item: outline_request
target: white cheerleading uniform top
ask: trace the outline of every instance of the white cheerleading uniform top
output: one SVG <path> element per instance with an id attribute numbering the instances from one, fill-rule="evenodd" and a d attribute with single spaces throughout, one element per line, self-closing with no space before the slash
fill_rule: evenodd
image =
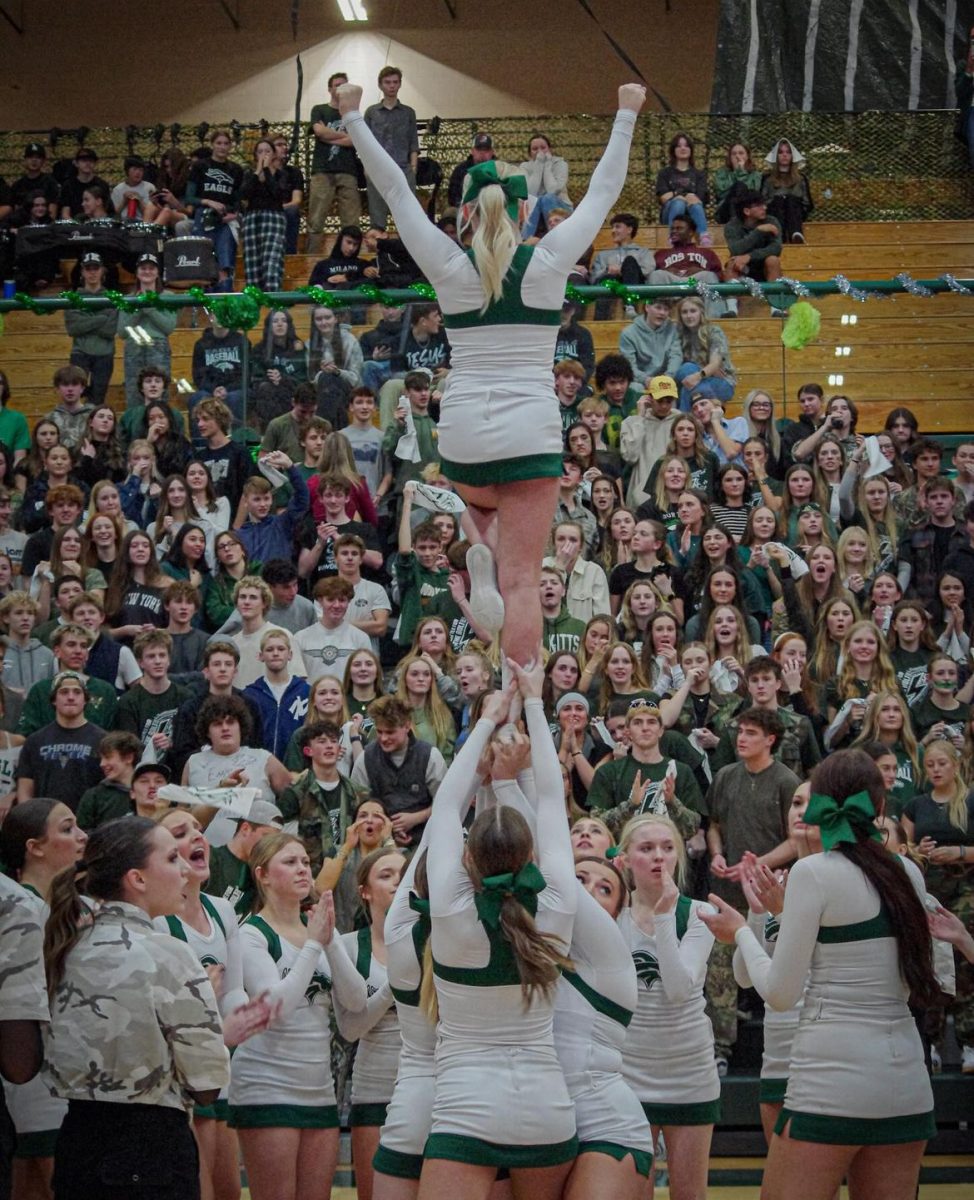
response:
<path id="1" fill-rule="evenodd" d="M 472 464 L 514 452 L 515 456 L 561 448 L 560 416 L 553 395 L 551 369 L 558 324 L 528 322 L 484 324 L 473 323 L 449 330 L 451 368 L 442 401 L 438 437 L 447 460 Z M 344 124 L 368 175 L 386 200 L 405 246 L 436 291 L 438 303 L 446 318 L 456 315 L 478 313 L 485 301 L 479 274 L 465 250 L 433 224 L 410 190 L 402 171 L 384 151 L 358 111 L 345 114 Z M 592 176 L 587 193 L 568 218 L 547 233 L 535 247 L 520 288 L 520 301 L 534 310 L 561 310 L 568 276 L 597 235 L 625 182 L 636 114 L 623 109 L 616 114 L 608 144 Z M 505 431 L 507 438 L 492 445 L 491 429 L 484 429 L 488 444 L 464 431 L 462 411 L 453 417 L 450 409 L 457 403 L 489 404 L 496 422 L 509 423 L 527 401 L 537 398 L 546 404 L 531 409 L 530 442 L 525 449 L 526 424 Z"/>
<path id="2" fill-rule="evenodd" d="M 372 954 L 370 928 L 341 935 L 341 941 L 358 974 L 364 979 L 367 991 L 367 1002 L 364 1010 L 352 1011 L 346 1010 L 339 997 L 335 996 L 334 1005 L 338 1027 L 345 1040 L 358 1042 L 352 1070 L 351 1103 L 388 1103 L 393 1091 L 402 1043 L 397 1012 L 388 979 L 386 967 Z"/>
<path id="3" fill-rule="evenodd" d="M 432 923 L 431 938 L 440 1021 L 436 1051 L 436 1091 L 431 1134 L 453 1134 L 502 1146 L 558 1146 L 575 1136 L 574 1112 L 553 1045 L 553 1001 L 538 993 L 526 1007 L 521 987 L 504 961 L 506 943 L 495 934 L 493 945 L 475 909 L 473 884 L 463 864 L 463 822 L 477 787 L 476 767 L 495 727 L 490 721 L 478 721 L 438 790 L 429 824 L 428 875 Z M 576 882 L 559 766 L 540 699 L 528 699 L 524 703 L 538 797 L 536 856 L 547 886 L 539 895 L 536 925 L 568 951 L 577 899 Z"/>
<path id="4" fill-rule="evenodd" d="M 772 1009 L 789 1010 L 804 992 L 804 1001 L 793 1046 L 785 1103 L 791 1112 L 842 1117 L 882 1119 L 931 1112 L 934 1102 L 918 1033 L 908 1007 L 908 989 L 900 973 L 897 946 L 874 888 L 861 870 L 836 850 L 801 858 L 791 869 L 774 957 L 770 959 L 746 925 L 735 937 L 754 985 Z M 925 893 L 921 873 L 910 861 L 900 860 L 921 902 Z"/>
<path id="5" fill-rule="evenodd" d="M 224 968 L 221 990 L 217 997 L 221 1018 L 247 1002 L 248 998 L 243 986 L 243 969 L 237 917 L 231 905 L 224 899 L 201 894 L 203 908 L 209 927 L 209 934 L 203 934 L 176 916 L 158 917 L 153 920 L 154 927 L 186 942 L 204 967 L 218 965 Z M 228 1088 L 223 1088 L 219 1098 L 227 1099 Z"/>
<path id="6" fill-rule="evenodd" d="M 719 1098 L 720 1084 L 715 1064 L 713 1032 L 706 1010 L 703 988 L 714 937 L 698 915 L 698 903 L 692 901 L 685 935 L 678 941 L 675 910 L 654 916 L 655 935 L 647 934 L 636 925 L 628 908 L 621 913 L 617 923 L 630 949 L 639 982 L 637 1009 L 626 1036 L 622 1074 L 642 1103 L 679 1105 L 710 1102 Z"/>
<path id="7" fill-rule="evenodd" d="M 240 927 L 244 984 L 251 998 L 269 991 L 271 1000 L 282 1001 L 281 1014 L 268 1030 L 255 1036 L 236 1048 L 231 1062 L 230 1105 L 282 1105 L 314 1107 L 336 1104 L 330 1057 L 329 995 L 340 996 L 349 1011 L 365 1010 L 366 988 L 337 935 L 326 948 L 309 938 L 301 948 L 278 936 L 279 957 L 276 962 L 257 916 Z"/>
<path id="8" fill-rule="evenodd" d="M 626 1030 L 624 1023 L 594 1009 L 564 976 L 558 986 L 555 1006 L 554 1029 L 555 1045 L 569 1091 L 572 1095 L 590 1085 L 593 1075 L 621 1073 Z M 578 884 L 578 901 L 569 956 L 580 979 L 623 1014 L 634 1014 L 637 1006 L 637 978 L 632 958 L 622 934 L 613 918 Z"/>
<path id="9" fill-rule="evenodd" d="M 793 1040 L 798 1027 L 801 1010 L 804 1002 L 804 988 L 794 1006 L 783 1011 L 777 1011 L 768 1005 L 765 1009 L 763 1021 L 763 1050 L 760 1077 L 764 1079 L 786 1079 L 789 1072 Z M 780 929 L 780 920 L 767 914 L 756 914 L 749 912 L 747 918 L 749 926 L 768 956 L 772 958 Z M 753 987 L 741 949 L 737 947 L 734 952 L 733 965 L 735 979 L 741 988 Z"/>
<path id="10" fill-rule="evenodd" d="M 432 1073 L 434 1051 L 436 1043 L 436 1028 L 419 1006 L 418 993 L 421 986 L 423 962 L 417 954 L 413 931 L 420 920 L 420 914 L 409 905 L 417 865 L 427 846 L 427 832 L 424 828 L 422 842 L 410 859 L 386 917 L 384 929 L 387 959 L 387 975 L 391 989 L 403 995 L 409 994 L 409 1002 L 396 1000 L 402 1043 L 399 1069 L 401 1075 L 408 1070 Z"/>

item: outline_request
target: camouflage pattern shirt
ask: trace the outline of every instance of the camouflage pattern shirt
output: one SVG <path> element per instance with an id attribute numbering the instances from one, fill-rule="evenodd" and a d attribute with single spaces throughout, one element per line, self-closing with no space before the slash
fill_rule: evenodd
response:
<path id="1" fill-rule="evenodd" d="M 182 1109 L 192 1106 L 187 1093 L 223 1089 L 229 1082 L 229 1054 L 224 1045 L 216 998 L 203 967 L 189 946 L 154 928 L 148 915 L 136 906 L 115 901 L 104 904 L 66 959 L 64 976 L 53 995 L 43 1071 L 55 1094 L 66 1099 L 129 1102 Z"/>
<path id="2" fill-rule="evenodd" d="M 43 932 L 35 905 L 26 891 L 4 875 L 0 875 L 0 1013 L 5 1021 L 21 1020 L 47 1022 L 49 1015 L 43 959 Z"/>

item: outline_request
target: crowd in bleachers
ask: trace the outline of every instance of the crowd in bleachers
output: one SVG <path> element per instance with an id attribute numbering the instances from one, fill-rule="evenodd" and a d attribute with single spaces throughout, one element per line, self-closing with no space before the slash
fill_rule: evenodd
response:
<path id="1" fill-rule="evenodd" d="M 437 424 L 452 368 L 450 337 L 435 302 L 388 309 L 357 337 L 365 312 L 317 306 L 267 312 L 258 341 L 211 321 L 194 346 L 190 381 L 171 378 L 170 313 L 67 312 L 71 357 L 54 374 L 50 413 L 30 427 L 17 408 L 17 364 L 0 373 L 1 852 L 6 870 L 61 913 L 53 882 L 90 844 L 117 863 L 142 852 L 116 831 L 118 817 L 163 817 L 189 867 L 189 917 L 166 919 L 184 941 L 265 908 L 278 924 L 244 926 L 244 983 L 224 984 L 223 1011 L 268 990 L 293 1016 L 295 1044 L 325 1046 L 307 1069 L 329 1072 L 327 991 L 343 1038 L 360 1043 L 350 1099 L 361 1197 L 395 1078 L 399 1047 L 382 937 L 395 885 L 431 823 L 434 799 L 468 740 L 505 720 L 498 635 L 472 602 L 469 551 L 477 531 L 442 467 Z M 861 428 L 855 400 L 809 381 L 798 390 L 799 419 L 784 421 L 767 391 L 749 390 L 739 417 L 724 410 L 738 395 L 724 302 L 685 297 L 629 310 L 617 351 L 597 358 L 579 306 L 563 307 L 551 379 L 564 442 L 556 508 L 540 573 L 544 678 L 519 680 L 539 767 L 541 736 L 562 778 L 557 800 L 576 847 L 611 875 L 604 851 L 662 828 L 696 901 L 714 893 L 746 913 L 752 859 L 780 869 L 801 855 L 792 801 L 826 757 L 860 748 L 883 775 L 885 842 L 924 869 L 926 890 L 970 928 L 974 903 L 974 439 L 946 451 L 909 409 L 893 409 L 881 430 Z M 305 191 L 280 139 L 260 139 L 249 172 L 228 161 L 231 139 L 218 130 L 192 166 L 174 149 L 151 187 L 134 158 L 116 189 L 97 179 L 91 153 L 77 154 L 78 179 L 56 187 L 37 145 L 27 146 L 27 174 L 0 201 L 33 218 L 116 214 L 211 239 L 222 288 L 233 286 L 239 213 L 247 281 L 278 288 Z M 707 229 L 711 185 L 693 165 L 693 140 L 677 135 L 655 185 L 671 245 L 654 253 L 636 245 L 637 216 L 612 213 L 612 246 L 576 264 L 576 279 L 659 283 L 689 276 L 777 278 L 783 244 L 799 241 L 812 203 L 800 153 L 782 139 L 758 172 L 745 145 L 732 146 L 712 188 L 731 258 L 721 265 Z M 420 276 L 370 181 L 368 234 L 362 235 L 356 160 L 335 104 L 336 73 L 331 104 L 316 106 L 308 226 L 315 251 L 335 200 L 343 228 L 310 280 L 336 291 L 373 279 L 396 287 Z M 275 1195 L 275 1156 L 300 1153 L 261 1140 L 292 1095 L 274 1073 L 281 1043 L 262 1033 L 234 1056 L 238 1127 L 255 1200 Z M 723 1077 L 733 1059 L 740 1004 L 732 945 L 707 946 L 700 966 L 713 1032 L 704 1058 Z M 574 182 L 541 133 L 519 167 L 536 202 L 521 233 L 535 241 L 571 214 Z M 949 1007 L 965 1073 L 974 1073 L 974 966 L 959 960 L 951 993 L 926 1006 L 923 1030 L 933 1071 L 938 1069 Z M 388 67 L 368 123 L 415 186 L 415 114 L 396 100 L 402 73 Z M 20 1188 L 47 1164 L 62 1109 L 10 1091 L 21 1137 Z M 225 1127 L 218 1050 L 198 1039 L 198 1124 Z M 216 1137 L 199 1145 L 209 1181 L 231 1187 L 237 1160 Z M 630 860 L 633 911 L 663 904 L 663 885 Z M 103 294 L 112 264 L 93 251 L 80 260 L 81 294 Z M 494 158 L 490 136 L 480 134 L 456 173 L 461 201 L 469 169 Z M 125 410 L 108 404 L 118 337 L 124 337 Z M 134 264 L 138 290 L 162 288 L 161 263 L 149 254 Z M 207 790 L 250 788 L 245 808 L 204 807 Z M 313 884 L 334 896 L 301 925 L 300 904 Z M 159 790 L 181 784 L 198 807 L 172 809 Z M 493 749 L 497 786 L 518 780 L 503 749 Z M 123 893 L 105 870 L 90 895 L 110 903 Z M 80 1155 L 86 1128 L 74 1121 L 72 1147 Z"/>

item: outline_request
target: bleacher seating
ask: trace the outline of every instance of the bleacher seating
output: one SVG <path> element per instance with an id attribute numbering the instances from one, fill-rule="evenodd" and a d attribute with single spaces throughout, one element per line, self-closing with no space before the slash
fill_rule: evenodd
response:
<path id="1" fill-rule="evenodd" d="M 968 368 L 974 359 L 974 299 L 953 294 L 921 299 L 904 295 L 858 303 L 839 295 L 814 299 L 823 317 L 820 339 L 802 351 L 786 351 L 780 342 L 782 324 L 761 301 L 742 299 L 739 319 L 724 322 L 738 376 L 738 403 L 729 407 L 734 415 L 740 400 L 753 387 L 765 388 L 778 400 L 779 413 L 794 416 L 797 388 L 805 381 L 816 379 L 829 391 L 846 391 L 860 407 L 860 429 L 876 429 L 892 406 L 907 405 L 916 411 L 925 430 L 945 433 L 970 431 L 974 424 L 974 378 Z M 802 280 L 825 280 L 840 272 L 851 279 L 888 279 L 905 270 L 916 278 L 931 278 L 949 272 L 960 277 L 974 277 L 974 221 L 809 223 L 806 227 L 807 244 L 786 247 L 782 260 L 786 275 Z M 5 333 L 0 339 L 0 369 L 7 371 L 14 389 L 13 403 L 33 421 L 52 407 L 51 377 L 55 368 L 67 360 L 70 346 L 61 315 L 40 316 L 16 311 L 5 316 Z M 200 332 L 191 310 L 184 310 L 172 338 L 174 377 L 189 377 L 193 344 Z M 616 348 L 625 320 L 589 321 L 598 356 Z M 285 289 L 304 287 L 316 257 L 300 254 L 287 257 Z M 637 243 L 655 248 L 665 244 L 666 228 L 647 224 L 638 232 Z M 118 341 L 115 377 L 108 399 L 122 408 L 122 341 Z M 306 330 L 311 314 L 294 311 L 299 332 Z M 714 229 L 717 253 L 726 256 L 720 229 Z M 610 245 L 607 229 L 597 240 L 597 246 Z M 829 384 L 831 375 L 842 375 L 843 383 Z M 849 347 L 849 353 L 836 356 L 836 347 Z M 47 291 L 53 295 L 64 286 L 62 281 Z M 238 263 L 238 286 L 243 275 Z"/>

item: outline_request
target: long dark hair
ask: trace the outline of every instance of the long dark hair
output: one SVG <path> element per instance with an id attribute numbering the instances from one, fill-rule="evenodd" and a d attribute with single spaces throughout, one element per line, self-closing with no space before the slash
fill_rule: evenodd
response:
<path id="1" fill-rule="evenodd" d="M 932 969 L 932 942 L 925 911 L 900 859 L 869 837 L 869 831 L 856 830 L 856 843 L 838 843 L 834 848 L 862 871 L 879 896 L 881 905 L 888 912 L 897 942 L 900 974 L 910 990 L 911 1003 L 920 1007 L 933 1005 L 941 993 Z M 885 792 L 882 777 L 874 761 L 861 749 L 848 749 L 835 752 L 813 769 L 810 779 L 812 793 L 829 796 L 839 803 L 857 792 L 866 791 L 869 795 L 877 816 L 882 816 L 885 808 Z"/>
<path id="2" fill-rule="evenodd" d="M 92 831 L 79 862 L 59 873 L 52 882 L 50 896 L 50 914 L 45 927 L 44 944 L 44 960 L 49 996 L 53 994 L 63 977 L 66 958 L 81 936 L 82 922 L 88 911 L 81 898 L 82 893 L 103 901 L 119 900 L 122 893 L 122 881 L 129 871 L 143 867 L 152 851 L 152 836 L 158 826 L 152 819 L 128 816 L 110 821 Z"/>
<path id="3" fill-rule="evenodd" d="M 0 828 L 0 853 L 6 874 L 17 880 L 26 862 L 26 847 L 29 840 L 42 838 L 46 835 L 48 818 L 61 801 L 43 797 L 35 797 L 24 803 L 16 805 L 11 809 Z"/>
<path id="4" fill-rule="evenodd" d="M 158 587 L 165 578 L 159 568 L 155 547 L 150 537 L 142 530 L 131 530 L 125 537 L 119 549 L 105 599 L 106 614 L 111 617 L 115 616 L 121 609 L 125 594 L 134 582 L 133 570 L 129 555 L 129 550 L 134 538 L 143 537 L 148 541 L 150 548 L 150 555 L 145 567 L 145 587 Z"/>
<path id="5" fill-rule="evenodd" d="M 187 522 L 182 525 L 174 537 L 170 548 L 163 561 L 178 570 L 190 570 L 190 565 L 186 557 L 184 546 L 184 542 L 187 535 L 192 532 L 200 533 L 205 537 L 205 531 L 198 525 Z M 204 547 L 204 554 L 195 567 L 204 576 L 209 575 L 209 568 Z"/>

